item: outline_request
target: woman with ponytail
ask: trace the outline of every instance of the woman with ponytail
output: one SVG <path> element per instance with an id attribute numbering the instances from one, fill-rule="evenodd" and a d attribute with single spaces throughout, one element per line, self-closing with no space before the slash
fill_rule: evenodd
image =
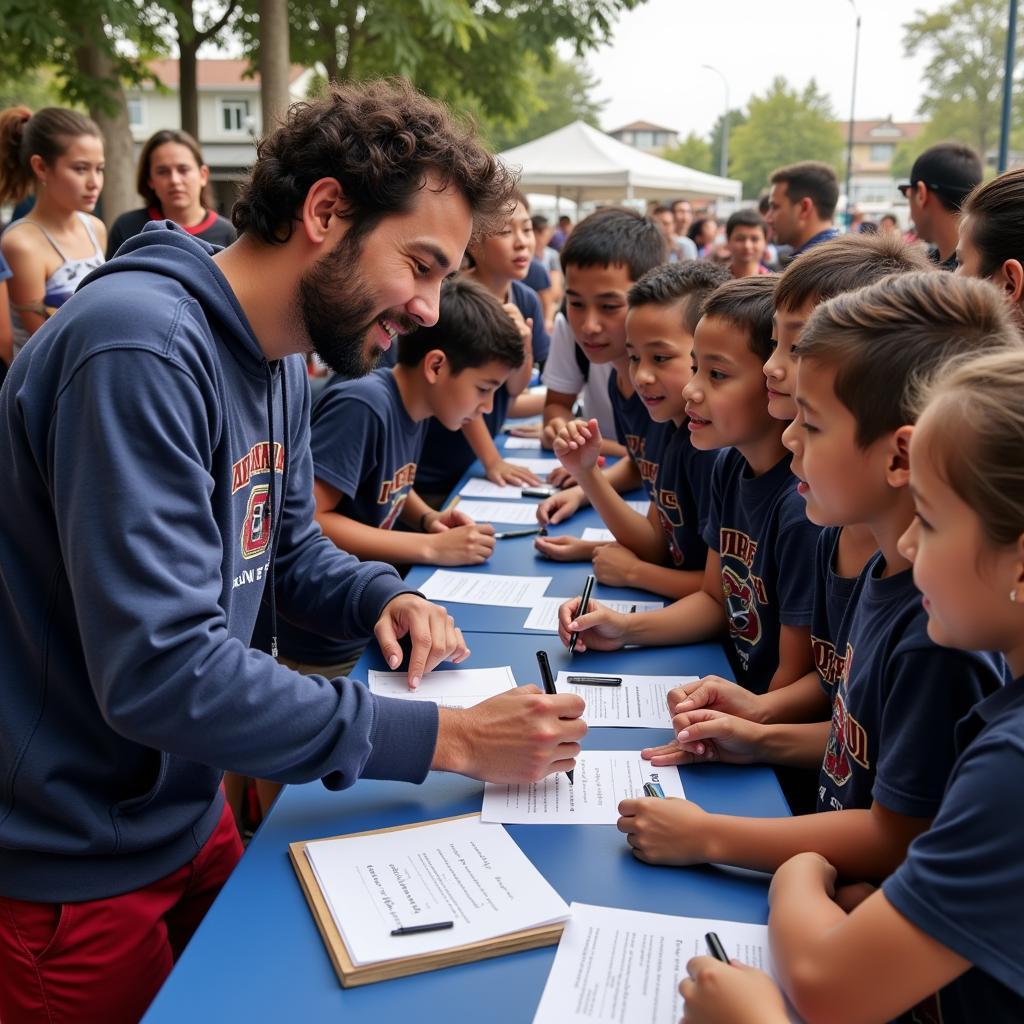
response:
<path id="1" fill-rule="evenodd" d="M 7 280 L 14 339 L 14 356 L 27 340 L 70 296 L 87 273 L 102 264 L 106 235 L 104 224 L 92 214 L 103 185 L 104 157 L 102 136 L 94 121 L 76 111 L 57 107 L 45 108 L 34 115 L 26 107 L 14 107 L 0 113 L 0 203 L 18 202 L 34 189 L 36 202 L 30 214 L 8 226 L 0 239 L 0 250 L 13 275 Z"/>

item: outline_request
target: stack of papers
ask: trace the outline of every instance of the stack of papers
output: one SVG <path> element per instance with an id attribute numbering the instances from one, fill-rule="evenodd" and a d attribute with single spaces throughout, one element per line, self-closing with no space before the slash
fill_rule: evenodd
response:
<path id="1" fill-rule="evenodd" d="M 690 957 L 707 954 L 704 934 L 715 931 L 730 957 L 773 974 L 766 926 L 729 921 L 705 920 L 573 903 L 533 1024 L 618 1024 L 626 1019 L 634 1024 L 669 1024 L 681 1018 L 684 1004 L 677 990 Z M 798 1024 L 798 1017 L 789 1009 L 790 1020 Z"/>
<path id="2" fill-rule="evenodd" d="M 643 787 L 645 783 L 659 784 L 666 797 L 684 797 L 684 791 L 677 769 L 653 767 L 649 762 L 642 760 L 638 751 L 611 751 L 585 750 L 577 758 L 572 785 L 564 772 L 558 772 L 537 783 L 509 785 L 486 783 L 481 815 L 482 821 L 523 824 L 615 824 L 619 818 L 618 805 L 622 799 L 644 796 Z"/>
<path id="3" fill-rule="evenodd" d="M 671 720 L 667 704 L 667 695 L 670 690 L 697 679 L 692 676 L 664 676 L 609 674 L 588 672 L 584 675 L 599 678 L 622 678 L 621 686 L 575 685 L 568 682 L 570 676 L 585 673 L 559 672 L 556 679 L 556 688 L 559 693 L 566 692 L 576 693 L 586 702 L 586 710 L 583 716 L 589 727 L 618 727 L 671 728 Z"/>
<path id="4" fill-rule="evenodd" d="M 581 539 L 586 542 L 615 542 L 616 539 L 612 531 L 604 528 L 584 528 Z"/>
<path id="5" fill-rule="evenodd" d="M 357 966 L 444 950 L 562 921 L 568 916 L 568 907 L 500 825 L 485 824 L 475 815 L 383 832 L 314 841 L 305 845 L 305 853 L 353 964 Z M 391 934 L 394 929 L 451 921 L 453 928 L 396 936 Z"/>
<path id="6" fill-rule="evenodd" d="M 544 597 L 534 604 L 524 623 L 524 628 L 555 633 L 558 629 L 558 609 L 569 597 Z M 600 598 L 601 604 L 616 612 L 627 613 L 635 606 L 637 612 L 653 611 L 664 607 L 664 602 L 658 601 L 635 602 L 627 600 L 608 599 Z"/>
<path id="7" fill-rule="evenodd" d="M 494 574 L 480 574 L 438 569 L 418 588 L 420 592 L 428 601 L 531 608 L 539 602 L 551 581 L 551 577 L 518 576 Z"/>
<path id="8" fill-rule="evenodd" d="M 512 484 L 500 485 L 488 480 L 480 478 L 470 478 L 458 493 L 463 498 L 475 498 L 513 500 L 522 500 L 521 487 Z M 535 508 L 536 503 L 530 508 Z"/>
<path id="9" fill-rule="evenodd" d="M 408 687 L 408 673 L 370 670 L 368 680 L 370 690 L 377 695 L 412 701 L 429 701 L 443 707 L 466 708 L 511 689 L 517 685 L 510 666 L 500 667 L 433 671 L 424 674 L 418 688 L 412 691 Z"/>
<path id="10" fill-rule="evenodd" d="M 538 458 L 522 457 L 517 455 L 509 457 L 506 461 L 513 465 L 527 468 L 537 476 L 544 480 L 551 471 L 562 466 L 558 458 Z"/>
<path id="11" fill-rule="evenodd" d="M 509 436 L 505 439 L 504 446 L 504 451 L 519 450 L 529 450 L 540 451 L 542 446 L 539 438 L 531 437 L 525 437 Z"/>

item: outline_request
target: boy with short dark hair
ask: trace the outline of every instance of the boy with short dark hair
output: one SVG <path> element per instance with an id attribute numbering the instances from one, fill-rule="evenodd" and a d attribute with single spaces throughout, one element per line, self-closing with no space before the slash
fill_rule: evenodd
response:
<path id="1" fill-rule="evenodd" d="M 832 704 L 831 723 L 765 726 L 707 708 L 674 717 L 678 740 L 648 754 L 656 765 L 692 760 L 768 761 L 807 766 L 820 761 L 819 813 L 787 819 L 748 819 L 705 814 L 684 801 L 666 801 L 665 811 L 629 800 L 622 805 L 621 830 L 633 833 L 632 844 L 644 859 L 665 863 L 722 862 L 771 871 L 797 852 L 814 851 L 829 859 L 843 877 L 882 879 L 900 863 L 912 838 L 926 829 L 939 804 L 953 763 L 955 723 L 979 700 L 1002 685 L 1002 658 L 938 647 L 927 635 L 927 614 L 897 542 L 914 518 L 907 455 L 917 389 L 942 371 L 951 358 L 1003 347 L 1014 337 L 1004 318 L 993 318 L 991 298 L 931 272 L 899 275 L 831 300 L 816 310 L 801 336 L 796 395 L 800 416 L 785 432 L 809 518 L 822 525 L 869 524 L 879 549 L 859 576 L 852 601 L 836 635 L 832 663 L 823 667 L 822 684 Z"/>
<path id="2" fill-rule="evenodd" d="M 524 358 L 524 345 L 517 326 L 485 288 L 467 279 L 445 281 L 441 292 L 439 321 L 399 337 L 398 363 L 393 369 L 381 368 L 360 379 L 333 381 L 315 403 L 311 414 L 310 441 L 313 463 L 315 516 L 324 534 L 337 546 L 363 560 L 455 566 L 483 563 L 494 548 L 493 526 L 475 523 L 457 508 L 442 513 L 430 509 L 412 487 L 431 416 L 451 432 L 490 410 L 495 392 Z M 335 641 L 284 623 L 279 634 L 280 652 L 294 667 L 329 675 L 327 669 L 350 664 L 366 644 L 367 636 Z M 392 530 L 400 520 L 409 530 Z"/>
<path id="3" fill-rule="evenodd" d="M 702 589 L 662 610 L 622 616 L 592 601 L 591 611 L 577 619 L 578 598 L 565 603 L 560 610 L 560 634 L 566 645 L 572 632 L 579 634 L 577 648 L 616 649 L 627 644 L 689 643 L 711 639 L 729 628 L 729 652 L 740 683 L 755 693 L 788 685 L 810 671 L 811 574 L 817 529 L 807 522 L 789 466 L 791 457 L 780 441 L 784 425 L 768 414 L 762 366 L 770 353 L 773 281 L 763 276 L 726 282 L 706 300 L 694 337 L 694 376 L 684 390 L 692 444 L 703 450 L 722 449 L 713 473 L 705 537 L 709 550 Z"/>
<path id="4" fill-rule="evenodd" d="M 764 275 L 771 273 L 762 261 L 767 243 L 767 227 L 761 215 L 754 209 L 747 208 L 735 211 L 729 218 L 726 224 L 726 239 L 731 258 L 729 267 L 732 277 L 737 278 L 749 276 Z"/>
<path id="5" fill-rule="evenodd" d="M 622 460 L 607 472 L 616 490 L 625 491 L 640 484 L 645 471 L 650 482 L 654 473 L 639 468 L 640 462 L 655 465 L 666 436 L 663 427 L 653 432 L 649 417 L 629 382 L 625 324 L 629 288 L 648 271 L 666 260 L 667 247 L 664 236 L 650 220 L 625 208 L 609 207 L 598 210 L 575 226 L 561 251 L 566 280 L 566 316 L 577 344 L 591 365 L 613 365 L 607 391 L 616 427 L 617 439 L 628 448 L 631 458 Z M 549 388 L 544 412 L 545 432 L 550 444 L 571 417 L 576 395 L 555 391 Z M 581 489 L 572 486 L 542 503 L 537 512 L 542 523 L 563 521 L 587 501 Z M 592 546 L 586 554 L 574 553 L 573 558 L 592 557 Z M 546 551 L 555 558 L 558 552 Z"/>
<path id="6" fill-rule="evenodd" d="M 714 289 L 729 279 L 726 269 L 704 260 L 661 265 L 647 273 L 629 290 L 626 346 L 631 380 L 653 423 L 670 424 L 674 428 L 654 470 L 651 504 L 645 516 L 631 509 L 596 468 L 602 439 L 597 420 L 571 422 L 559 436 L 554 451 L 574 477 L 618 543 L 599 546 L 593 556 L 595 576 L 604 584 L 636 587 L 677 599 L 700 588 L 708 551 L 702 536 L 714 454 L 693 448 L 686 428 L 684 389 L 692 374 L 693 335 L 703 302 Z M 536 545 L 543 552 L 549 542 L 556 545 L 561 538 L 538 538 Z"/>

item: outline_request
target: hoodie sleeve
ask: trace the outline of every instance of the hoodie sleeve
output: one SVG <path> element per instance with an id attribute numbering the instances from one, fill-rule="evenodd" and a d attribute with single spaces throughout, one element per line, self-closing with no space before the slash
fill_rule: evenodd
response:
<path id="1" fill-rule="evenodd" d="M 72 376 L 55 405 L 48 450 L 58 537 L 76 612 L 76 622 L 53 626 L 78 631 L 94 696 L 106 721 L 116 732 L 136 742 L 194 761 L 289 783 L 321 778 L 337 789 L 363 775 L 419 781 L 428 771 L 436 740 L 437 710 L 432 706 L 376 698 L 363 686 L 350 680 L 300 676 L 244 643 L 229 629 L 224 594 L 230 596 L 231 580 L 224 580 L 224 545 L 214 509 L 217 489 L 209 468 L 223 410 L 209 381 L 200 386 L 191 368 L 151 351 L 112 349 L 91 356 Z M 344 587 L 335 581 L 334 587 L 345 602 Z M 320 570 L 325 578 L 336 573 L 333 567 Z M 362 582 L 364 595 L 374 582 Z"/>
<path id="2" fill-rule="evenodd" d="M 274 565 L 278 611 L 293 624 L 324 636 L 342 640 L 370 637 L 385 605 L 398 594 L 416 592 L 404 583 L 394 568 L 385 562 L 362 561 L 340 550 L 324 536 L 314 517 L 313 472 L 310 444 L 309 388 L 304 365 L 298 356 L 285 361 L 289 402 L 288 480 L 279 541 Z"/>

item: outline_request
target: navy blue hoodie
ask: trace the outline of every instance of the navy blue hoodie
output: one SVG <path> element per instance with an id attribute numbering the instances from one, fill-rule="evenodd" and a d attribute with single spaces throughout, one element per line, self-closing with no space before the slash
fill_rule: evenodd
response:
<path id="1" fill-rule="evenodd" d="M 437 711 L 433 705 L 376 698 L 357 682 L 300 676 L 248 647 L 276 542 L 275 592 L 280 613 L 295 624 L 332 636 L 369 635 L 386 602 L 408 589 L 389 565 L 357 562 L 324 538 L 314 520 L 308 430 L 309 395 L 303 359 L 295 356 L 269 365 L 208 244 L 155 224 L 125 244 L 119 256 L 94 273 L 21 352 L 0 393 L 0 462 L 8 478 L 0 510 L 0 894 L 29 900 L 63 902 L 107 897 L 144 886 L 190 861 L 209 837 L 222 811 L 221 769 L 295 783 L 321 778 L 329 788 L 344 788 L 360 776 L 420 781 L 427 773 L 436 741 Z"/>

